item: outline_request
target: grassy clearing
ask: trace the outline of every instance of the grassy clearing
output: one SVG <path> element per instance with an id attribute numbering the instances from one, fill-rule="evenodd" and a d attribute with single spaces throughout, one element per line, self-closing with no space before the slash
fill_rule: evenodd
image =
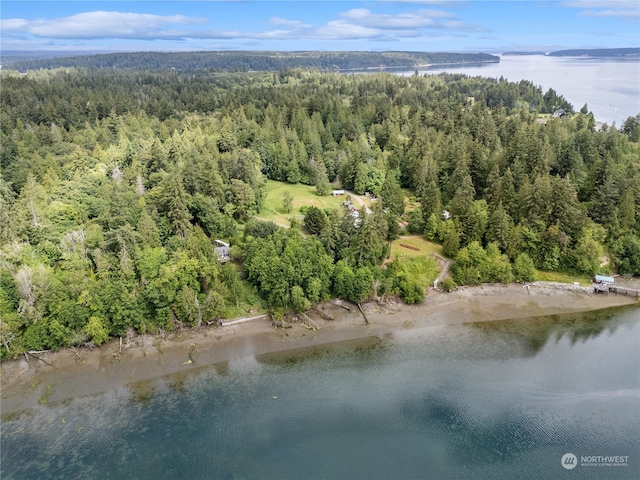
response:
<path id="1" fill-rule="evenodd" d="M 260 314 L 268 312 L 255 286 L 245 279 L 239 281 L 235 299 L 231 292 L 227 295 L 225 308 L 222 313 L 222 317 L 226 319 L 231 319 L 238 318 L 253 314 Z M 240 271 L 240 266 L 233 262 L 232 264 L 236 270 Z"/>
<path id="2" fill-rule="evenodd" d="M 261 211 L 257 216 L 258 218 L 274 222 L 283 226 L 289 226 L 289 218 L 303 216 L 300 211 L 300 208 L 306 206 L 315 206 L 322 209 L 340 207 L 345 200 L 346 196 L 326 196 L 322 197 L 317 195 L 315 186 L 296 184 L 295 185 L 277 181 L 269 180 L 266 187 L 267 192 L 263 207 Z M 285 191 L 289 191 L 293 197 L 292 209 L 291 213 L 287 213 L 282 206 L 282 197 Z"/>
<path id="3" fill-rule="evenodd" d="M 537 270 L 536 273 L 536 280 L 542 281 L 563 283 L 572 284 L 578 282 L 583 286 L 589 286 L 592 280 L 587 276 L 575 276 L 564 273 L 557 272 L 553 272 Z"/>
<path id="4" fill-rule="evenodd" d="M 405 204 L 405 213 L 408 213 L 420 207 L 420 202 L 416 198 L 415 194 L 411 190 L 407 188 L 402 188 L 404 196 Z"/>
<path id="5" fill-rule="evenodd" d="M 422 235 L 405 235 L 392 242 L 391 251 L 391 257 L 393 260 L 397 256 L 402 256 L 412 258 L 420 256 L 429 256 L 434 253 L 442 255 L 442 245 L 427 241 Z M 414 248 L 407 248 L 400 245 L 407 245 Z"/>

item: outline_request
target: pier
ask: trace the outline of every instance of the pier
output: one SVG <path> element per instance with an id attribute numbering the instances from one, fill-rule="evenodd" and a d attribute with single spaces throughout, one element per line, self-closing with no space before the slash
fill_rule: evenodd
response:
<path id="1" fill-rule="evenodd" d="M 640 290 L 625 287 L 617 286 L 609 286 L 608 290 L 611 292 L 622 295 L 636 297 L 640 297 Z"/>

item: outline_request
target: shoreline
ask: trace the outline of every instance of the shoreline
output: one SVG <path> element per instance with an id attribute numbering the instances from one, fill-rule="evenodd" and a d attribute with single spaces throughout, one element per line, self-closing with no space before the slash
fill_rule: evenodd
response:
<path id="1" fill-rule="evenodd" d="M 378 72 L 417 69 L 427 69 L 431 67 L 440 68 L 438 67 L 457 66 L 462 66 L 475 65 L 487 63 L 500 63 L 500 56 L 495 60 L 478 60 L 457 62 L 417 64 L 401 66 L 395 66 L 397 65 L 390 66 L 384 65 L 364 67 L 339 68 L 335 71 L 338 73 L 346 72 L 344 73 L 352 72 L 356 73 L 366 71 L 380 71 Z"/>
<path id="2" fill-rule="evenodd" d="M 598 295 L 560 289 L 550 285 L 533 285 L 526 288 L 520 284 L 463 287 L 450 293 L 430 292 L 420 304 L 408 305 L 391 301 L 381 304 L 373 302 L 362 305 L 368 325 L 355 305 L 350 312 L 332 303 L 323 304 L 325 310 L 334 316 L 336 320 L 323 320 L 317 313 L 309 312 L 309 316 L 321 327 L 317 331 L 304 329 L 299 322 L 286 329 L 272 327 L 270 320 L 264 318 L 239 324 L 220 327 L 211 326 L 185 330 L 164 338 L 149 335 L 139 336 L 128 341 L 116 339 L 93 349 L 67 349 L 41 354 L 41 358 L 55 367 L 33 358 L 2 361 L 0 365 L 2 392 L 0 406 L 2 420 L 45 404 L 55 404 L 75 398 L 96 395 L 121 387 L 131 387 L 175 374 L 188 375 L 201 369 L 251 356 L 277 353 L 340 342 L 391 335 L 406 330 L 471 323 L 584 312 L 620 306 L 639 304 L 636 298 L 619 295 Z"/>

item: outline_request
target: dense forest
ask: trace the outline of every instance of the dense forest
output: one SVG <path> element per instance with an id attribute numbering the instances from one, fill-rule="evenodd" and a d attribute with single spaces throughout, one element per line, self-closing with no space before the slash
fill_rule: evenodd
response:
<path id="1" fill-rule="evenodd" d="M 640 47 L 634 47 L 632 48 L 619 48 L 597 49 L 576 49 L 556 51 L 548 54 L 550 56 L 564 57 L 565 56 L 585 56 L 602 58 L 603 57 L 628 57 L 637 58 L 640 54 Z"/>
<path id="2" fill-rule="evenodd" d="M 388 259 L 390 241 L 400 236 L 400 219 L 408 223 L 407 229 L 443 245 L 444 254 L 455 260 L 449 285 L 534 280 L 537 269 L 585 274 L 613 271 L 628 275 L 640 275 L 640 115 L 628 119 L 620 129 L 597 126 L 586 105 L 577 112 L 551 89 L 545 92 L 531 83 L 451 75 L 402 77 L 384 73 L 349 75 L 290 69 L 267 73 L 159 72 L 91 68 L 2 72 L 0 212 L 0 353 L 4 357 L 30 350 L 99 343 L 128 332 L 162 332 L 244 314 L 252 308 L 281 312 L 306 309 L 315 302 L 337 296 L 356 301 L 395 294 L 410 303 L 420 301 L 437 272 L 433 260 L 425 257 Z M 338 187 L 378 198 L 370 210 L 310 208 L 287 228 L 257 219 L 264 201 L 268 181 L 310 184 L 321 196 Z M 220 263 L 214 240 L 229 242 L 231 262 Z M 561 106 L 569 115 L 559 119 L 549 115 Z M 406 209 L 406 197 L 411 197 L 416 208 Z"/>
<path id="3" fill-rule="evenodd" d="M 413 52 L 399 52 L 307 51 L 290 52 L 274 51 L 203 51 L 199 52 L 131 52 L 35 59 L 12 62 L 11 67 L 20 71 L 44 68 L 76 67 L 95 68 L 114 68 L 139 70 L 176 69 L 183 72 L 191 72 L 206 69 L 214 71 L 275 71 L 287 68 L 313 68 L 325 70 L 350 70 L 376 68 L 413 68 L 417 66 L 433 64 L 458 64 L 488 62 L 499 62 L 499 56 L 481 53 Z"/>

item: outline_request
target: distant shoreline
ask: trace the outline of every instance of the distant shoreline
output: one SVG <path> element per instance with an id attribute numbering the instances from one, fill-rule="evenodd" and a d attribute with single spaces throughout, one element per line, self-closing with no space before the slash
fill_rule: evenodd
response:
<path id="1" fill-rule="evenodd" d="M 128 345 L 125 339 L 121 348 L 119 339 L 113 339 L 102 347 L 77 351 L 69 349 L 41 354 L 42 358 L 56 368 L 34 358 L 2 361 L 2 392 L 1 412 L 3 420 L 13 415 L 36 408 L 42 403 L 54 404 L 74 398 L 100 394 L 115 389 L 155 380 L 170 375 L 188 375 L 200 369 L 254 355 L 283 352 L 339 342 L 360 340 L 389 335 L 402 331 L 477 322 L 513 319 L 582 312 L 620 306 L 638 304 L 635 298 L 615 295 L 595 295 L 536 286 L 527 289 L 520 285 L 485 285 L 461 288 L 448 294 L 431 292 L 421 304 L 411 306 L 399 303 L 379 304 L 373 301 L 362 306 L 370 324 L 366 324 L 357 307 L 350 312 L 331 303 L 324 304 L 324 308 L 334 316 L 336 320 L 324 320 L 310 313 L 320 329 L 316 331 L 303 328 L 300 323 L 293 323 L 289 329 L 274 329 L 267 318 L 227 327 L 207 327 L 185 330 L 165 339 L 150 335 L 133 338 Z"/>
<path id="2" fill-rule="evenodd" d="M 622 58 L 635 59 L 640 58 L 640 48 L 620 48 L 598 49 L 570 49 L 547 52 L 541 51 L 509 51 L 499 54 L 502 56 L 538 56 L 561 57 L 588 58 L 600 59 L 609 58 Z"/>
<path id="3" fill-rule="evenodd" d="M 370 71 L 401 70 L 414 69 L 418 70 L 433 67 L 460 66 L 465 66 L 488 63 L 500 63 L 499 57 L 497 60 L 476 60 L 464 62 L 436 63 L 400 66 L 387 66 L 383 65 L 379 66 L 362 67 L 348 68 L 342 68 L 336 69 L 336 72 L 349 71 L 347 72 Z"/>
<path id="4" fill-rule="evenodd" d="M 415 51 L 291 51 L 246 50 L 240 51 L 150 52 L 124 52 L 52 57 L 44 55 L 44 58 L 9 56 L 5 53 L 1 61 L 20 71 L 39 69 L 79 67 L 104 68 L 115 68 L 129 70 L 162 70 L 195 71 L 202 70 L 239 72 L 258 71 L 273 72 L 288 68 L 295 68 L 329 70 L 346 70 L 376 68 L 411 68 L 423 64 L 440 64 L 480 62 L 499 62 L 499 56 L 482 53 L 437 52 Z"/>

